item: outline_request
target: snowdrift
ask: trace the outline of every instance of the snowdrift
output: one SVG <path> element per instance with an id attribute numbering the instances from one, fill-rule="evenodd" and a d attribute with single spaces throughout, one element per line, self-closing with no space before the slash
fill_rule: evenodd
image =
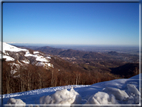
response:
<path id="1" fill-rule="evenodd" d="M 18 106 L 25 107 L 26 106 L 26 102 L 25 104 L 21 99 L 18 99 L 10 98 L 7 103 L 8 105 L 9 106 L 14 107 Z"/>
<path id="2" fill-rule="evenodd" d="M 62 107 L 65 103 L 66 106 L 70 106 L 72 104 L 79 104 L 81 101 L 81 97 L 72 87 L 70 91 L 66 90 L 68 89 L 62 89 L 64 90 L 57 91 L 53 94 L 52 95 L 44 96 L 40 98 L 40 104 L 59 104 L 57 105 Z"/>
<path id="3" fill-rule="evenodd" d="M 119 106 L 123 105 L 128 106 L 140 106 L 141 104 L 141 80 L 138 78 L 142 75 L 141 74 L 128 79 L 119 79 L 108 81 L 98 83 L 91 85 L 84 86 L 82 85 L 65 86 L 48 88 L 30 91 L 29 92 L 21 92 L 20 94 L 16 93 L 3 95 L 3 104 L 7 105 L 13 104 L 18 105 L 20 101 L 24 107 L 26 102 L 26 106 L 37 105 L 44 105 L 42 106 L 49 105 L 47 106 L 54 104 L 58 106 L 73 106 L 77 104 L 78 105 L 83 106 L 94 105 L 99 106 L 112 105 Z M 72 88 L 73 86 L 74 88 L 74 89 Z M 36 93 L 33 92 L 37 91 L 36 92 Z M 14 98 L 12 99 L 9 98 Z"/>

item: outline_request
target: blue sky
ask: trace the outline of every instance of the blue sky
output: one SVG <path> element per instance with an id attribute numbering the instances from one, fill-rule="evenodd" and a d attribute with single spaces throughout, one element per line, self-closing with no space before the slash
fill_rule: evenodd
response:
<path id="1" fill-rule="evenodd" d="M 3 3 L 3 42 L 28 43 L 54 44 L 63 44 L 84 45 L 139 45 L 139 3 Z"/>

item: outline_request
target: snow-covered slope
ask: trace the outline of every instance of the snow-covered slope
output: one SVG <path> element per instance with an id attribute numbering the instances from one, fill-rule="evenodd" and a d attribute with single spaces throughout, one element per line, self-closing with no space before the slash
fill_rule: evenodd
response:
<path id="1" fill-rule="evenodd" d="M 23 105 L 27 104 L 28 107 L 29 105 L 28 104 L 37 105 L 47 105 L 51 104 L 55 106 L 55 105 L 59 105 L 62 107 L 63 105 L 68 106 L 74 106 L 74 104 L 76 104 L 82 106 L 103 105 L 103 106 L 107 105 L 112 106 L 122 106 L 120 105 L 127 106 L 140 106 L 141 104 L 141 81 L 139 78 L 140 74 L 129 79 L 119 79 L 103 82 L 98 83 L 91 85 L 74 85 L 47 88 L 29 91 L 23 92 L 18 93 L 8 94 L 3 95 L 3 104 L 7 104 L 11 105 L 13 100 L 14 101 L 16 101 L 12 104 L 16 104 L 20 103 L 18 101 L 22 102 Z M 14 98 L 15 99 L 10 99 L 10 98 Z M 17 100 L 17 99 L 21 99 L 22 100 Z M 74 89 L 71 88 L 73 87 Z"/>
<path id="2" fill-rule="evenodd" d="M 38 66 L 42 66 L 48 69 L 48 68 L 52 67 L 53 69 L 53 64 L 50 63 L 50 61 L 51 57 L 48 55 L 46 55 L 40 52 L 36 51 L 31 52 L 27 49 L 22 49 L 15 46 L 10 45 L 4 42 L 3 43 L 3 50 L 1 52 L 0 56 L 3 56 L 1 57 L 3 58 L 0 57 L 2 60 L 2 58 L 5 59 L 11 66 L 11 70 L 14 71 L 15 74 L 19 67 L 22 66 L 27 66 L 25 65 L 30 64 Z M 14 66 L 16 65 L 16 67 L 12 67 Z M 13 69 L 14 68 L 16 69 Z"/>

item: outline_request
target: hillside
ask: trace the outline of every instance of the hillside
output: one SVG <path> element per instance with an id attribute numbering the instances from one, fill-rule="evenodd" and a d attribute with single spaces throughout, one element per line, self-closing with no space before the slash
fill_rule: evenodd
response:
<path id="1" fill-rule="evenodd" d="M 34 46 L 35 47 L 31 47 L 31 49 L 35 49 L 34 50 L 43 52 L 48 54 L 55 55 L 73 64 L 78 66 L 87 72 L 99 72 L 103 73 L 105 72 L 109 72 L 113 74 L 118 75 L 120 77 L 126 77 L 128 78 L 137 74 L 138 74 L 139 68 L 139 66 L 133 67 L 135 66 L 131 66 L 131 73 L 124 73 L 124 75 L 119 75 L 119 74 L 114 72 L 114 69 L 118 71 L 119 69 L 119 67 L 123 66 L 123 65 L 131 63 L 131 65 L 139 65 L 139 56 L 136 54 L 131 54 L 124 52 L 126 53 L 120 53 L 115 51 L 101 52 L 84 51 L 78 50 L 68 49 L 54 48 L 47 46 L 42 47 L 38 47 Z M 123 72 L 127 72 L 127 70 L 122 70 Z M 129 47 L 128 51 L 130 49 Z M 30 47 L 29 45 L 28 48 Z M 25 48 L 27 48 L 26 46 Z M 127 68 L 129 68 L 128 66 Z M 107 48 L 108 50 L 108 47 Z"/>
<path id="2" fill-rule="evenodd" d="M 67 57 L 62 57 L 59 55 L 54 55 L 41 52 L 37 50 L 27 49 L 21 48 L 7 44 L 8 43 L 3 43 L 3 51 L 1 52 L 3 57 L 1 58 L 2 62 L 2 88 L 3 98 L 3 104 L 9 104 L 10 107 L 12 103 L 13 104 L 33 104 L 28 106 L 43 104 L 60 104 L 61 107 L 65 104 L 69 104 L 69 106 L 73 104 L 81 104 L 81 106 L 85 106 L 85 104 L 128 104 L 138 104 L 140 95 L 139 88 L 139 76 L 133 77 L 136 80 L 126 79 L 118 79 L 126 76 L 128 78 L 139 73 L 138 70 L 138 64 L 134 63 L 127 63 L 123 62 L 123 63 L 113 59 L 114 58 L 110 59 L 109 55 L 108 56 L 102 53 L 85 52 L 81 51 L 71 50 L 62 50 L 62 55 L 70 55 Z M 109 53 L 107 54 L 113 54 L 114 57 L 116 53 Z M 99 59 L 93 59 L 93 57 L 97 57 Z M 75 56 L 72 58 L 68 57 L 70 56 Z M 91 58 L 88 57 L 92 54 Z M 71 89 L 70 91 L 65 88 Z M 70 88 L 74 86 L 74 89 Z"/>
<path id="3" fill-rule="evenodd" d="M 50 54 L 46 54 L 42 52 L 36 50 L 19 48 L 15 46 L 10 45 L 6 43 L 3 43 L 2 60 L 2 72 L 3 70 L 2 77 L 2 84 L 3 82 L 2 92 L 3 94 L 10 93 L 25 91 L 42 88 L 68 85 L 81 84 L 79 85 L 86 84 L 91 84 L 103 81 L 115 79 L 120 77 L 111 74 L 108 72 L 101 73 L 97 71 L 91 72 L 83 68 L 77 64 L 74 64 L 69 61 L 65 60 L 61 57 L 52 55 Z"/>
<path id="4" fill-rule="evenodd" d="M 113 74 L 117 75 L 121 77 L 125 77 L 128 78 L 137 74 L 138 74 L 139 68 L 139 56 L 137 54 L 121 53 L 115 51 L 103 52 L 99 52 L 83 51 L 70 49 L 66 49 L 54 48 L 47 46 L 43 47 L 39 47 L 34 49 L 48 54 L 58 55 L 56 56 L 58 56 L 65 60 L 77 65 L 86 71 L 95 72 L 93 71 L 104 72 L 111 72 Z M 121 70 L 120 72 L 121 72 L 125 73 L 123 75 L 119 75 L 119 73 L 115 73 L 114 70 L 118 72 Z M 129 67 L 130 67 L 131 71 L 131 73 L 127 73 L 127 71 Z M 123 68 L 122 70 L 118 67 L 124 66 Z M 130 65 L 128 64 L 132 64 L 129 66 L 125 66 L 126 65 Z M 123 70 L 124 68 L 125 70 L 125 71 Z M 136 65 L 138 66 L 135 66 Z"/>
<path id="5" fill-rule="evenodd" d="M 130 78 L 133 74 L 133 76 L 137 74 L 138 74 L 139 70 L 138 67 L 139 69 L 139 64 L 137 63 L 129 63 L 125 64 L 116 68 L 109 68 L 111 69 L 111 73 L 119 75 L 125 78 Z M 134 71 L 135 71 L 135 72 L 134 73 Z"/>

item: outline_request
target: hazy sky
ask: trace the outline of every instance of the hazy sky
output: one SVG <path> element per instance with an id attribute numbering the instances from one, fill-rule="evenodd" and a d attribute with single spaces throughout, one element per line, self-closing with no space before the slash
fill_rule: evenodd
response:
<path id="1" fill-rule="evenodd" d="M 72 44 L 95 45 L 139 45 L 139 3 L 3 3 L 3 42 L 29 43 L 33 43 L 54 44 Z"/>

